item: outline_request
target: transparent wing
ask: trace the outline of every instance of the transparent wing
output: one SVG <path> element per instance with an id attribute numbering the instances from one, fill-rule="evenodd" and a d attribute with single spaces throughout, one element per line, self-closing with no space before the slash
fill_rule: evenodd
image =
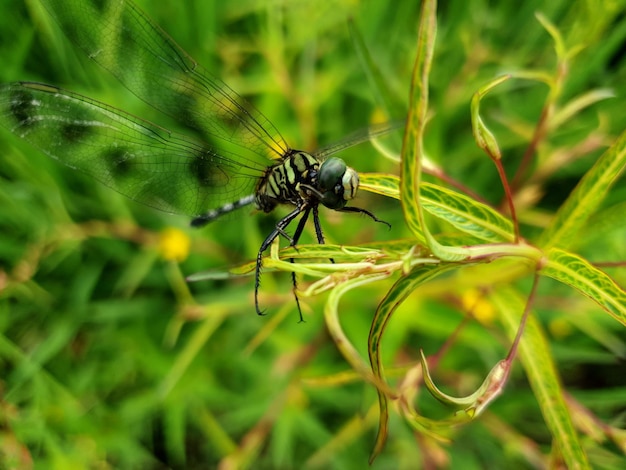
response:
<path id="1" fill-rule="evenodd" d="M 355 131 L 330 145 L 319 148 L 314 152 L 314 156 L 321 161 L 325 160 L 329 156 L 359 144 L 385 135 L 404 127 L 405 121 L 393 121 L 383 123 L 375 124 L 369 127 Z"/>
<path id="2" fill-rule="evenodd" d="M 66 35 L 92 59 L 118 78 L 131 92 L 153 107 L 171 116 L 183 125 L 200 133 L 203 137 L 212 136 L 248 149 L 265 158 L 277 159 L 286 153 L 288 147 L 278 131 L 258 110 L 198 64 L 159 27 L 155 24 L 133 3 L 123 0 L 40 0 L 60 25 Z"/>
<path id="3" fill-rule="evenodd" d="M 256 183 L 267 167 L 263 163 L 226 153 L 221 149 L 219 154 L 210 146 L 160 127 L 102 103 L 52 86 L 35 83 L 22 82 L 0 85 L 0 124 L 15 134 L 66 165 L 87 174 L 130 198 L 163 211 L 197 216 L 233 201 L 241 195 L 254 193 Z"/>

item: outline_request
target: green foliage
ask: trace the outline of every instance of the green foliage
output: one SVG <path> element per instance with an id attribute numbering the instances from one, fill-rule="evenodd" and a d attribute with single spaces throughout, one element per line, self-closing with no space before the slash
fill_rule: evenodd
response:
<path id="1" fill-rule="evenodd" d="M 622 59 L 626 30 L 620 17 L 624 2 L 445 2 L 441 4 L 409 2 L 141 1 L 139 5 L 193 57 L 260 108 L 295 148 L 315 149 L 385 116 L 389 121 L 409 116 L 402 143 L 393 135 L 341 152 L 346 162 L 361 173 L 361 194 L 355 203 L 393 225 L 390 230 L 363 217 L 320 210 L 328 245 L 315 245 L 311 229 L 297 249 L 273 246 L 264 263 L 260 300 L 268 315 L 254 315 L 252 270 L 259 245 L 281 214 L 231 217 L 198 231 L 188 228 L 188 220 L 140 206 L 47 158 L 4 130 L 0 134 L 0 468 L 215 468 L 364 468 L 371 454 L 374 468 L 450 467 L 455 468 L 529 468 L 564 465 L 571 468 L 620 468 L 626 464 L 625 404 L 626 298 L 624 200 L 626 66 Z M 34 80 L 74 90 L 166 127 L 177 126 L 131 95 L 69 43 L 37 1 L 4 0 L 9 15 L 0 16 L 0 81 Z M 288 273 L 297 272 L 306 322 L 299 325 Z M 500 176 L 506 174 L 513 200 L 510 206 Z M 529 310 L 523 331 L 519 320 Z"/>

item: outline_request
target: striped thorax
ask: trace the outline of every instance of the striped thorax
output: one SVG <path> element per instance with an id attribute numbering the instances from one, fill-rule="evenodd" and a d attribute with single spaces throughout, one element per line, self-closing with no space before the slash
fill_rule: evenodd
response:
<path id="1" fill-rule="evenodd" d="M 357 172 L 349 167 L 340 158 L 332 157 L 320 163 L 313 155 L 302 151 L 292 150 L 277 164 L 268 168 L 257 186 L 255 201 L 258 209 L 269 213 L 279 204 L 291 204 L 301 208 L 304 204 L 315 205 L 320 203 L 331 209 L 342 209 L 349 200 L 355 197 L 358 189 L 359 181 Z"/>

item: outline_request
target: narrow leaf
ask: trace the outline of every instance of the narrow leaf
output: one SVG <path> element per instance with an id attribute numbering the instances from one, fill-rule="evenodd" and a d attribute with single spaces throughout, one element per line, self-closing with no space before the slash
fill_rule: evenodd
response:
<path id="1" fill-rule="evenodd" d="M 393 313 L 401 304 L 417 287 L 431 279 L 447 271 L 457 267 L 455 264 L 446 264 L 442 265 L 422 265 L 417 267 L 409 274 L 399 279 L 389 291 L 379 305 L 373 320 L 368 340 L 368 352 L 373 374 L 381 383 L 385 383 L 385 377 L 380 352 L 380 344 L 385 328 Z M 380 416 L 379 427 L 374 448 L 370 457 L 371 463 L 382 450 L 386 441 L 389 415 L 388 408 L 388 398 L 384 390 L 378 389 L 378 394 L 380 410 Z M 424 430 L 433 427 L 423 423 Z"/>
<path id="2" fill-rule="evenodd" d="M 564 460 L 566 468 L 587 469 L 589 465 L 577 433 L 574 427 L 570 413 L 564 398 L 560 379 L 550 349 L 548 341 L 538 321 L 532 315 L 528 317 L 523 337 L 520 343 L 519 355 L 531 386 L 536 397 L 547 425 Z M 501 321 L 505 327 L 511 340 L 515 337 L 518 331 L 521 314 L 524 310 L 524 301 L 520 296 L 518 292 L 511 288 L 504 288 L 490 294 L 490 298 L 499 312 Z"/>
<path id="3" fill-rule="evenodd" d="M 581 228 L 583 228 L 591 215 L 595 213 L 599 205 L 619 176 L 626 164 L 626 131 L 624 131 L 612 146 L 603 153 L 595 164 L 584 176 L 559 210 L 551 223 L 541 236 L 539 246 L 546 248 L 557 246 L 561 248 L 567 248 L 575 241 Z"/>
<path id="4" fill-rule="evenodd" d="M 501 360 L 494 366 L 481 385 L 474 393 L 464 397 L 454 397 L 443 392 L 437 387 L 432 378 L 428 367 L 428 363 L 423 351 L 420 351 L 422 367 L 424 371 L 424 383 L 433 396 L 443 403 L 464 408 L 467 416 L 472 419 L 480 415 L 493 400 L 502 394 L 504 388 L 507 382 L 511 367 L 511 360 Z"/>
<path id="5" fill-rule="evenodd" d="M 494 88 L 512 77 L 509 75 L 505 75 L 497 78 L 479 89 L 473 96 L 471 104 L 471 110 L 472 126 L 474 138 L 480 148 L 484 150 L 492 159 L 501 159 L 501 153 L 495 137 L 485 124 L 480 115 L 480 102 L 482 98 Z"/>
<path id="6" fill-rule="evenodd" d="M 494 243 L 509 242 L 514 241 L 514 236 L 512 223 L 492 208 L 458 192 L 431 183 L 423 182 L 421 186 L 421 202 L 424 209 L 433 215 L 449 223 L 458 229 L 481 240 Z M 365 190 L 390 197 L 399 198 L 399 179 L 392 175 L 368 173 L 360 175 L 361 187 Z"/>
<path id="7" fill-rule="evenodd" d="M 584 259 L 574 254 L 554 248 L 548 252 L 547 264 L 541 269 L 540 273 L 557 280 L 576 289 L 584 295 L 597 303 L 618 321 L 626 326 L 626 291 L 615 283 L 606 273 L 593 266 Z"/>

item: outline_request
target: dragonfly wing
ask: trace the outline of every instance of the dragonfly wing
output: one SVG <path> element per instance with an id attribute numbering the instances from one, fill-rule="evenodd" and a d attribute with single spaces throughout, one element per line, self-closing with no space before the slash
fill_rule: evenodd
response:
<path id="1" fill-rule="evenodd" d="M 168 130 L 92 99 L 51 86 L 35 83 L 22 82 L 0 85 L 0 124 L 52 157 L 71 167 L 89 175 L 108 186 L 137 201 L 164 211 L 197 216 L 254 191 L 256 182 L 265 169 L 265 165 L 245 158 L 216 152 L 211 146 Z"/>
<path id="2" fill-rule="evenodd" d="M 72 42 L 84 50 L 92 59 L 119 79 L 131 92 L 150 105 L 204 136 L 209 135 L 248 149 L 266 158 L 280 158 L 289 148 L 278 131 L 262 113 L 197 63 L 133 3 L 122 0 L 41 0 Z"/>
<path id="3" fill-rule="evenodd" d="M 337 141 L 330 145 L 322 147 L 316 150 L 314 154 L 318 159 L 323 161 L 329 156 L 351 147 L 362 143 L 388 134 L 405 126 L 405 122 L 400 120 L 376 124 L 367 128 L 358 130 Z"/>

